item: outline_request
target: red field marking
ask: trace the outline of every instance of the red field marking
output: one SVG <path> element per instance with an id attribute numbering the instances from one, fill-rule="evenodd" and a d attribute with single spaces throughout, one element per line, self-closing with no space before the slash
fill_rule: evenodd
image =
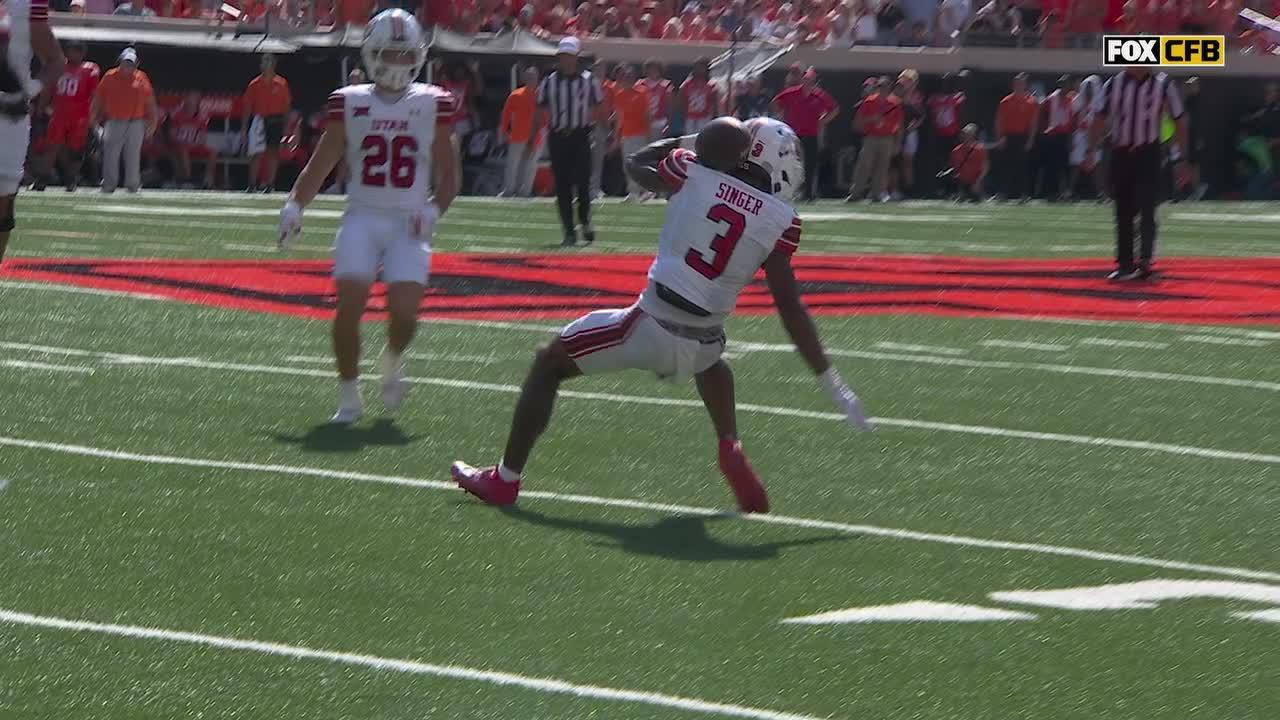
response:
<path id="1" fill-rule="evenodd" d="M 797 256 L 794 261 L 807 302 L 814 312 L 827 315 L 890 314 L 924 314 L 967 317 L 1014 316 L 1207 324 L 1280 324 L 1280 258 L 1182 258 L 1162 261 L 1158 281 L 1114 284 L 1102 279 L 1111 264 L 1103 260 L 999 260 L 951 257 L 866 255 Z M 596 309 L 629 305 L 644 286 L 650 256 L 572 254 L 508 255 L 439 253 L 434 259 L 424 317 L 491 319 L 561 319 Z M 328 317 L 334 305 L 328 261 L 146 260 L 96 258 L 11 260 L 4 266 L 3 277 L 102 289 L 141 292 L 209 306 L 312 317 Z M 760 278 L 741 297 L 738 312 L 763 315 L 772 311 L 769 292 Z M 372 319 L 386 310 L 381 286 L 370 303 Z"/>

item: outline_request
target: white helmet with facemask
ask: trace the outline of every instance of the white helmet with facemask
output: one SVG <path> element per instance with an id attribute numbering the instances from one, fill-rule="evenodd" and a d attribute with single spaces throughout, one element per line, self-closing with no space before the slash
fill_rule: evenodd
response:
<path id="1" fill-rule="evenodd" d="M 382 12 L 371 19 L 366 28 L 361 50 L 361 55 L 370 80 L 378 87 L 394 92 L 401 92 L 418 77 L 426 60 L 427 52 L 423 30 L 414 16 L 400 9 L 391 9 Z M 387 62 L 387 55 L 408 55 L 412 62 Z"/>
<path id="2" fill-rule="evenodd" d="M 790 203 L 804 185 L 803 148 L 797 136 L 790 126 L 783 122 L 769 118 L 755 118 L 745 122 L 752 139 L 745 159 L 762 167 L 768 172 L 772 180 L 773 194 Z"/>

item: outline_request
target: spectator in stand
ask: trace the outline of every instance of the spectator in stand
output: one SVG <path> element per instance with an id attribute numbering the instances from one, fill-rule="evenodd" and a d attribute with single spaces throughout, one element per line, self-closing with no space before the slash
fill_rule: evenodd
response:
<path id="1" fill-rule="evenodd" d="M 721 102 L 719 92 L 710 81 L 710 61 L 704 57 L 695 60 L 689 77 L 682 83 L 676 97 L 676 114 L 684 118 L 684 134 L 696 134 L 712 119 L 721 114 Z"/>
<path id="2" fill-rule="evenodd" d="M 650 132 L 650 141 L 666 137 L 669 131 L 669 118 L 674 91 L 670 82 L 663 76 L 664 68 L 660 61 L 652 58 L 645 62 L 645 77 L 637 81 L 636 85 L 644 88 L 649 104 Z"/>
<path id="3" fill-rule="evenodd" d="M 858 45 L 868 45 L 877 43 L 879 28 L 877 15 L 871 10 L 866 0 L 854 0 L 852 7 L 854 34 L 854 43 Z"/>
<path id="4" fill-rule="evenodd" d="M 284 132 L 286 119 L 292 104 L 290 88 L 286 79 L 276 73 L 276 58 L 268 53 L 261 60 L 261 73 L 249 83 L 244 94 L 242 125 L 243 138 L 250 158 L 248 186 L 245 191 L 268 193 L 275 189 L 279 162 L 279 151 Z"/>
<path id="5" fill-rule="evenodd" d="M 772 105 L 775 114 L 780 114 L 783 120 L 795 131 L 801 142 L 804 151 L 805 185 L 803 192 L 805 199 L 812 201 L 817 195 L 820 154 L 827 124 L 839 114 L 838 103 L 824 90 L 818 86 L 818 72 L 811 67 L 803 73 L 801 84 L 786 88 L 774 98 Z"/>
<path id="6" fill-rule="evenodd" d="M 906 14 L 899 5 L 897 0 L 881 0 L 876 13 L 878 29 L 877 44 L 895 46 L 899 44 L 899 40 L 906 34 Z"/>
<path id="7" fill-rule="evenodd" d="M 85 60 L 86 48 L 83 42 L 69 41 L 63 44 L 67 64 L 52 93 L 52 116 L 46 137 L 47 152 L 43 165 L 51 169 L 55 162 L 62 168 L 65 188 L 68 192 L 74 192 L 78 185 L 85 152 L 88 146 L 91 124 L 91 106 L 101 78 L 100 66 Z M 40 192 L 46 185 L 46 180 L 41 176 L 32 189 Z"/>
<path id="8" fill-rule="evenodd" d="M 906 17 L 907 27 L 914 28 L 915 23 L 922 23 L 926 36 L 930 34 L 931 28 L 939 9 L 940 0 L 900 0 L 900 6 Z"/>
<path id="9" fill-rule="evenodd" d="M 627 27 L 623 23 L 618 10 L 616 7 L 610 7 L 605 10 L 603 23 L 600 31 L 606 38 L 630 38 L 631 34 Z"/>
<path id="10" fill-rule="evenodd" d="M 1053 202 L 1065 195 L 1071 188 L 1062 186 L 1067 177 L 1071 150 L 1071 139 L 1074 128 L 1073 109 L 1077 95 L 1074 79 L 1067 75 L 1062 75 L 1058 79 L 1055 89 L 1043 100 L 1039 114 L 1042 129 L 1039 143 L 1038 164 L 1039 184 L 1045 200 Z"/>
<path id="11" fill-rule="evenodd" d="M 72 0 L 69 6 L 69 12 L 74 15 L 82 16 L 86 14 L 86 4 L 85 0 Z"/>
<path id="12" fill-rule="evenodd" d="M 169 118 L 168 129 L 175 160 L 178 181 L 183 188 L 190 188 L 194 186 L 193 173 L 193 159 L 204 162 L 204 175 L 198 187 L 202 189 L 211 189 L 214 185 L 216 166 L 216 154 L 207 144 L 208 117 L 201 107 L 201 95 L 197 92 L 190 92 L 185 96 L 182 104 Z"/>
<path id="13" fill-rule="evenodd" d="M 903 47 L 925 47 L 930 44 L 930 40 L 926 24 L 922 21 L 911 21 L 908 29 L 906 33 L 898 42 L 898 46 Z"/>
<path id="14" fill-rule="evenodd" d="M 614 91 L 613 99 L 615 123 L 615 136 L 623 158 L 627 158 L 643 149 L 649 142 L 650 125 L 649 102 L 647 91 L 643 85 L 637 82 L 637 72 L 631 64 L 623 64 L 618 69 L 618 79 Z M 628 175 L 626 179 L 627 187 L 626 201 L 645 200 L 647 196 L 644 189 Z"/>
<path id="15" fill-rule="evenodd" d="M 1108 0 L 1071 0 L 1068 6 L 1065 26 L 1068 32 L 1067 38 L 1068 44 L 1074 47 L 1092 47 L 1095 42 L 1094 38 L 1103 33 L 1106 19 Z"/>
<path id="16" fill-rule="evenodd" d="M 531 66 L 524 69 L 522 76 L 523 86 L 513 91 L 504 104 L 498 130 L 499 141 L 507 146 L 506 168 L 503 189 L 499 197 L 525 197 L 530 195 L 536 171 L 536 159 L 540 149 L 538 142 L 542 129 L 536 125 L 538 117 L 536 97 L 541 74 L 537 68 Z"/>
<path id="17" fill-rule="evenodd" d="M 849 49 L 855 44 L 855 30 L 850 13 L 846 9 L 840 8 L 833 12 L 828 19 L 828 29 L 825 42 L 823 47 L 837 49 Z"/>
<path id="18" fill-rule="evenodd" d="M 677 18 L 670 18 L 664 26 L 661 39 L 672 41 L 680 41 L 683 33 L 683 27 L 681 21 Z"/>
<path id="19" fill-rule="evenodd" d="M 899 147 L 904 124 L 901 100 L 891 93 L 891 81 L 887 76 L 876 80 L 874 92 L 864 98 L 854 118 L 854 130 L 865 138 L 855 164 L 853 183 L 847 202 L 854 202 L 862 199 L 870 187 L 872 198 L 885 202 L 889 200 L 887 189 L 889 167 L 893 156 Z"/>
<path id="20" fill-rule="evenodd" d="M 741 89 L 735 100 L 735 116 L 742 121 L 757 117 L 764 117 L 769 115 L 771 98 L 764 92 L 760 76 L 756 75 L 740 82 Z"/>
<path id="21" fill-rule="evenodd" d="M 978 125 L 970 123 L 963 128 L 959 143 L 949 152 L 950 168 L 939 175 L 939 179 L 943 181 L 944 188 L 956 201 L 967 200 L 978 203 L 985 196 L 984 187 L 985 179 L 989 172 L 990 166 L 987 150 L 983 143 L 978 139 Z"/>
<path id="22" fill-rule="evenodd" d="M 595 12 L 595 6 L 588 2 L 582 2 L 577 7 L 577 12 L 566 24 L 565 31 L 569 34 L 584 37 L 593 33 L 598 22 Z"/>
<path id="23" fill-rule="evenodd" d="M 970 19 L 964 31 L 969 44 L 1009 46 L 1016 45 L 1018 37 L 1021 33 L 1021 14 L 1017 8 L 1010 6 L 1007 0 L 992 0 L 977 11 Z"/>
<path id="24" fill-rule="evenodd" d="M 653 17 L 654 31 L 653 37 L 660 36 L 668 21 L 676 16 L 677 11 L 676 4 L 676 0 L 657 0 L 650 11 Z"/>
<path id="25" fill-rule="evenodd" d="M 965 27 L 969 19 L 971 10 L 970 0 L 942 0 L 938 6 L 938 10 L 934 23 L 934 45 L 940 47 L 951 47 L 957 45 L 962 31 Z"/>
<path id="26" fill-rule="evenodd" d="M 1009 199 L 1018 198 L 1023 201 L 1029 199 L 1028 173 L 1030 168 L 1029 156 L 1034 144 L 1035 136 L 1034 131 L 1038 123 L 1039 105 L 1036 99 L 1028 90 L 1028 74 L 1020 73 L 1014 77 L 1011 93 L 1001 100 L 997 111 L 996 126 L 997 147 L 1001 150 L 1000 164 L 1004 195 Z"/>
<path id="27" fill-rule="evenodd" d="M 932 132 L 931 137 L 933 150 L 932 155 L 938 163 L 946 163 L 950 157 L 952 148 L 957 144 L 962 129 L 964 106 L 966 97 L 956 76 L 948 72 L 942 77 L 940 92 L 935 94 L 928 99 L 928 109 Z"/>
<path id="28" fill-rule="evenodd" d="M 141 151 L 144 140 L 154 132 L 159 115 L 152 86 L 147 75 L 138 68 L 138 56 L 135 48 L 129 47 L 120 53 L 118 66 L 107 72 L 100 82 L 91 105 L 90 123 L 93 127 L 103 120 L 103 193 L 112 194 L 118 187 L 122 159 L 124 164 L 126 189 L 133 194 L 141 188 Z"/>
<path id="29" fill-rule="evenodd" d="M 633 22 L 628 19 L 627 26 L 631 37 L 639 39 L 647 39 L 653 37 L 654 27 L 654 22 L 653 15 L 649 13 L 644 13 L 639 17 L 638 21 Z"/>
<path id="30" fill-rule="evenodd" d="M 113 14 L 119 16 L 148 17 L 156 17 L 156 12 L 146 5 L 145 0 L 127 0 L 116 7 Z"/>

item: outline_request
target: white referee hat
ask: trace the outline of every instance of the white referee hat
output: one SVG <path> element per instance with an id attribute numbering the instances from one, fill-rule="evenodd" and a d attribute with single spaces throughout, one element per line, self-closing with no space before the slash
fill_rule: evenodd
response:
<path id="1" fill-rule="evenodd" d="M 565 37 L 560 40 L 558 46 L 557 54 L 579 55 L 581 50 L 581 44 L 578 38 L 574 37 Z"/>

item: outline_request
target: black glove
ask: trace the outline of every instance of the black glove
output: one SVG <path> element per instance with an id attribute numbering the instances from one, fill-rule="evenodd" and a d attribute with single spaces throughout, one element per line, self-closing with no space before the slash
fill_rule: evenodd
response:
<path id="1" fill-rule="evenodd" d="M 20 93 L 0 93 L 0 116 L 16 119 L 28 116 L 31 111 L 31 99 Z"/>

